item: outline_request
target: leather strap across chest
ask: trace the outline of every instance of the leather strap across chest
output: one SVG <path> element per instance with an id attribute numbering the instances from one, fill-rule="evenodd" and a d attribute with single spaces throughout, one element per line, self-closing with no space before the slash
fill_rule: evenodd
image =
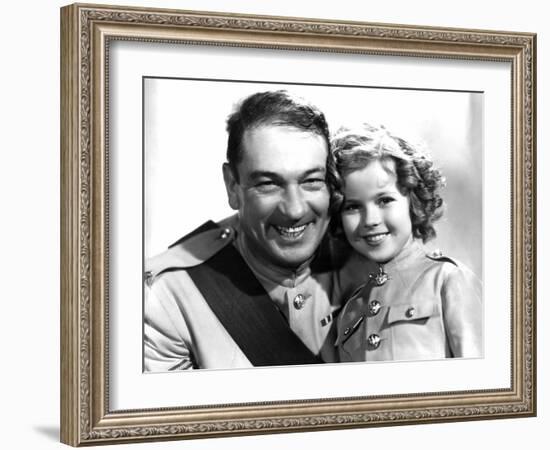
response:
<path id="1" fill-rule="evenodd" d="M 322 363 L 320 357 L 312 353 L 296 334 L 292 331 L 284 317 L 234 246 L 228 245 L 204 263 L 188 269 L 188 273 L 216 316 L 251 363 L 256 366 L 293 365 Z"/>

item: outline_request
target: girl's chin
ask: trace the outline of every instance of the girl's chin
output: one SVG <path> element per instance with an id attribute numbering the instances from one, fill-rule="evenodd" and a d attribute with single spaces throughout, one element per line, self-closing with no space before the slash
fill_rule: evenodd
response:
<path id="1" fill-rule="evenodd" d="M 382 251 L 382 249 L 379 251 L 367 249 L 363 248 L 354 248 L 367 259 L 373 262 L 380 264 L 385 264 L 392 260 L 397 254 L 397 252 Z"/>

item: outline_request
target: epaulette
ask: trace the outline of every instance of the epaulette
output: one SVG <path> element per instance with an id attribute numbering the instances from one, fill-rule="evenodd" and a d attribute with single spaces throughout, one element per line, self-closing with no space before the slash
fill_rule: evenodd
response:
<path id="1" fill-rule="evenodd" d="M 443 255 L 443 253 L 438 249 L 426 254 L 426 256 L 430 259 L 434 261 L 443 262 L 449 262 L 455 265 L 456 266 L 458 266 L 458 263 L 450 257 Z"/>
<path id="2" fill-rule="evenodd" d="M 203 225 L 196 230 L 190 233 L 170 246 L 166 251 L 145 261 L 145 281 L 150 285 L 156 277 L 167 270 L 184 269 L 196 266 L 206 261 L 232 242 L 236 234 L 233 226 L 224 226 L 222 227 L 212 222 Z"/>

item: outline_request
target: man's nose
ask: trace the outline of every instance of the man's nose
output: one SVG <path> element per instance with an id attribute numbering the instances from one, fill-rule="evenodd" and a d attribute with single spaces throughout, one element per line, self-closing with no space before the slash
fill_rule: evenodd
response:
<path id="1" fill-rule="evenodd" d="M 307 210 L 307 205 L 304 196 L 299 187 L 292 186 L 286 189 L 283 197 L 281 200 L 279 207 L 282 213 L 288 218 L 296 220 L 302 218 L 305 214 Z"/>

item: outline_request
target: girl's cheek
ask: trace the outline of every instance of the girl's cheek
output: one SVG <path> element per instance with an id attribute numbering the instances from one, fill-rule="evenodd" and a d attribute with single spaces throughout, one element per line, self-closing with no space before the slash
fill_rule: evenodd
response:
<path id="1" fill-rule="evenodd" d="M 348 236 L 353 233 L 353 232 L 356 228 L 353 223 L 353 222 L 350 217 L 347 214 L 342 217 L 342 224 L 345 234 Z"/>

